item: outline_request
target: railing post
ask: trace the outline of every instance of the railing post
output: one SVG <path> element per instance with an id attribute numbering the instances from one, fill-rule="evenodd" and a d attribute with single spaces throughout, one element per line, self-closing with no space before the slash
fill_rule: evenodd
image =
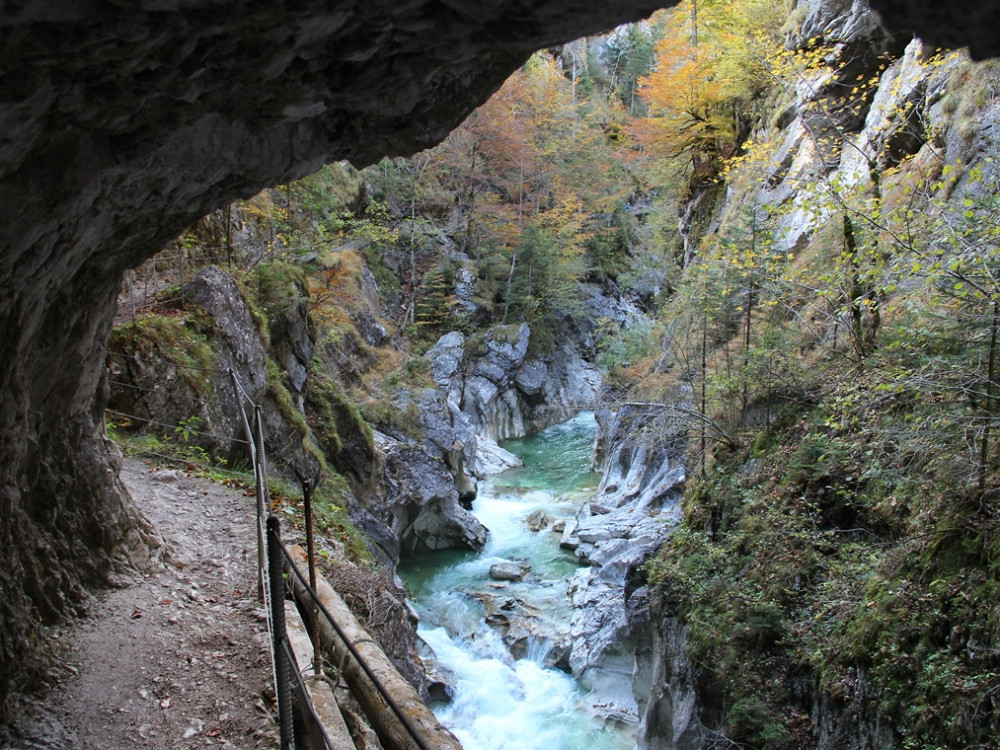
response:
<path id="1" fill-rule="evenodd" d="M 259 507 L 262 514 L 265 509 L 269 513 L 273 512 L 271 505 L 267 480 L 267 461 L 265 447 L 265 441 L 263 420 L 261 407 L 255 404 L 256 451 L 257 451 L 260 480 Z"/>
<path id="2" fill-rule="evenodd" d="M 275 662 L 276 697 L 278 702 L 280 733 L 281 750 L 294 750 L 295 746 L 288 658 L 285 646 L 287 640 L 284 607 L 283 560 L 280 537 L 280 525 L 277 518 L 272 516 L 267 519 L 267 550 L 273 642 L 272 646 Z"/>
<path id="3" fill-rule="evenodd" d="M 307 479 L 302 479 L 304 507 L 309 578 L 310 588 L 314 593 L 317 589 L 313 527 L 312 502 L 312 493 L 311 482 Z M 321 674 L 322 668 L 319 647 L 318 620 L 318 610 L 314 601 L 310 608 L 309 634 L 314 650 L 313 668 L 316 675 Z"/>
<path id="4" fill-rule="evenodd" d="M 265 603 L 264 588 L 264 572 L 266 564 L 266 555 L 264 535 L 264 525 L 263 476 L 260 469 L 260 454 L 257 448 L 257 441 L 253 430 L 247 417 L 245 405 L 239 397 L 242 391 L 235 374 L 231 368 L 229 374 L 233 382 L 235 396 L 240 402 L 240 412 L 249 449 L 250 457 L 254 472 L 257 501 L 256 535 L 257 539 L 258 578 L 258 602 Z M 255 423 L 259 418 L 259 407 L 255 407 Z"/>
<path id="5" fill-rule="evenodd" d="M 263 452 L 263 440 L 261 424 L 261 407 L 254 405 L 254 430 L 250 439 L 253 445 L 255 484 L 257 516 L 258 554 L 258 561 L 261 571 L 264 571 L 266 563 L 265 555 L 264 524 L 269 510 L 265 499 L 266 481 Z M 263 582 L 261 578 L 260 599 L 263 603 Z"/>

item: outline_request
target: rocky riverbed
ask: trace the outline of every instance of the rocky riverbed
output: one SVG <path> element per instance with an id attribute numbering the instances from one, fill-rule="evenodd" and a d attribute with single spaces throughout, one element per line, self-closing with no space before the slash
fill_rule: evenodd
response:
<path id="1" fill-rule="evenodd" d="M 451 700 L 440 715 L 468 747 L 494 747 L 505 722 L 535 733 L 556 725 L 563 728 L 551 738 L 552 747 L 631 748 L 649 693 L 651 632 L 645 615 L 647 594 L 638 569 L 656 550 L 679 517 L 678 490 L 684 479 L 681 436 L 653 442 L 633 437 L 661 413 L 626 407 L 616 415 L 604 415 L 600 444 L 610 446 L 603 477 L 589 470 L 595 423 L 589 413 L 526 440 L 504 443 L 524 460 L 525 467 L 497 475 L 484 483 L 472 510 L 491 533 L 482 552 L 420 558 L 402 567 L 423 617 L 421 633 L 437 653 L 431 667 L 438 680 L 437 695 Z M 543 681 L 563 702 L 527 705 Z M 570 732 L 573 723 L 590 729 Z"/>

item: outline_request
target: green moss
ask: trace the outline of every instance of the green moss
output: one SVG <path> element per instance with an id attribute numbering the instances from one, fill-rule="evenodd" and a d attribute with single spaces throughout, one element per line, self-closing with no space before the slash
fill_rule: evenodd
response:
<path id="1" fill-rule="evenodd" d="M 899 748 L 988 746 L 1000 725 L 1000 586 L 1000 525 L 992 504 L 966 485 L 944 454 L 957 448 L 940 416 L 931 421 L 934 400 L 917 397 L 899 385 L 896 355 L 886 351 L 861 374 L 829 365 L 823 370 L 823 396 L 813 405 L 787 410 L 764 437 L 741 441 L 747 448 L 717 455 L 705 475 L 690 481 L 683 497 L 684 521 L 648 568 L 651 582 L 668 593 L 688 631 L 690 656 L 699 668 L 700 689 L 728 706 L 725 717 L 727 737 L 754 747 L 798 747 L 804 719 L 784 686 L 808 674 L 826 700 L 846 708 L 863 697 L 886 725 L 900 728 Z"/>
<path id="2" fill-rule="evenodd" d="M 360 404 L 360 413 L 368 423 L 388 432 L 395 432 L 407 437 L 418 439 L 422 437 L 419 408 L 412 401 L 402 405 L 391 399 L 371 399 Z"/>
<path id="3" fill-rule="evenodd" d="M 318 526 L 328 538 L 333 538 L 344 544 L 348 557 L 356 562 L 371 562 L 365 537 L 352 523 L 346 510 L 352 494 L 349 484 L 343 476 L 336 472 L 327 471 L 315 493 L 316 515 Z"/>
<path id="4" fill-rule="evenodd" d="M 371 559 L 364 535 L 352 524 L 346 509 L 352 497 L 350 485 L 343 476 L 324 465 L 319 485 L 312 490 L 312 507 L 315 529 L 324 536 L 342 543 L 349 559 L 362 564 L 371 564 Z M 294 508 L 302 507 L 303 502 L 302 486 L 287 482 L 279 478 L 270 478 L 269 487 L 272 502 Z M 304 526 L 304 515 L 294 514 L 287 519 L 301 531 Z"/>
<path id="5" fill-rule="evenodd" d="M 260 263 L 254 267 L 250 282 L 250 289 L 255 300 L 269 316 L 282 313 L 308 296 L 306 273 L 301 266 L 280 262 Z"/>
<path id="6" fill-rule="evenodd" d="M 306 387 L 306 397 L 311 414 L 309 422 L 325 454 L 331 458 L 337 456 L 344 448 L 340 430 L 347 430 L 361 435 L 369 451 L 374 450 L 374 437 L 370 426 L 364 419 L 359 408 L 323 370 L 320 363 L 314 360 Z"/>
<path id="7" fill-rule="evenodd" d="M 316 446 L 312 438 L 312 433 L 305 416 L 294 404 L 279 366 L 269 355 L 266 360 L 265 369 L 268 386 L 268 394 L 276 405 L 284 420 L 299 434 L 301 447 L 308 454 L 314 457 L 322 465 L 326 464 L 322 453 Z"/>
<path id="8" fill-rule="evenodd" d="M 146 314 L 113 329 L 109 339 L 109 357 L 135 354 L 141 358 L 154 357 L 179 366 L 178 373 L 201 398 L 210 398 L 213 393 L 212 379 L 206 371 L 217 367 L 217 361 L 209 340 L 205 334 L 206 324 L 201 309 L 193 307 L 191 311 L 169 315 L 157 313 Z"/>

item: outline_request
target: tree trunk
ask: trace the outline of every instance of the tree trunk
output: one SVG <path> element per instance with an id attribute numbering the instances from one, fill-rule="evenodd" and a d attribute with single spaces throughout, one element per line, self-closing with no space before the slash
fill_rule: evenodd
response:
<path id="1" fill-rule="evenodd" d="M 998 332 L 1000 325 L 1000 299 L 994 299 L 990 329 L 990 339 L 988 359 L 987 385 L 985 405 L 985 421 L 980 450 L 980 463 L 978 480 L 978 487 L 981 494 L 985 491 L 988 472 L 989 448 L 994 407 L 996 355 Z"/>
<path id="2" fill-rule="evenodd" d="M 502 321 L 506 325 L 509 308 L 512 282 L 513 275 L 515 270 L 517 258 L 517 254 L 515 251 L 512 255 L 512 260 L 507 282 L 504 310 Z"/>
<path id="3" fill-rule="evenodd" d="M 707 355 L 708 343 L 707 330 L 708 326 L 706 313 L 703 318 L 703 323 L 701 347 L 701 361 L 700 410 L 703 415 L 707 415 Z M 706 425 L 702 423 L 700 438 L 700 470 L 703 477 L 706 472 L 706 460 L 707 442 Z"/>
<path id="4" fill-rule="evenodd" d="M 849 277 L 847 281 L 848 293 L 848 301 L 851 319 L 851 328 L 852 344 L 859 359 L 865 359 L 870 352 L 868 337 L 864 325 L 864 314 L 865 302 L 870 296 L 870 290 L 866 288 L 863 278 L 853 221 L 845 210 L 842 214 L 843 235 L 845 246 L 845 254 L 849 269 Z"/>
<path id="5" fill-rule="evenodd" d="M 692 26 L 691 41 L 693 47 L 697 47 L 699 42 L 698 35 L 698 4 L 697 0 L 692 0 L 691 19 Z"/>

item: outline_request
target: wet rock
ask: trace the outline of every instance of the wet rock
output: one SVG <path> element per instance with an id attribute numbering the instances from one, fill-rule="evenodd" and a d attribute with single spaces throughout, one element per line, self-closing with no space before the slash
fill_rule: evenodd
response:
<path id="1" fill-rule="evenodd" d="M 531 566 L 525 563 L 510 561 L 504 561 L 492 565 L 489 572 L 490 578 L 494 580 L 518 582 L 523 581 L 525 577 L 531 570 Z"/>
<path id="2" fill-rule="evenodd" d="M 377 432 L 376 442 L 382 461 L 383 470 L 380 484 L 384 495 L 379 503 L 373 503 L 376 517 L 393 531 L 394 536 L 401 541 L 402 551 L 408 553 L 445 549 L 480 549 L 486 542 L 488 531 L 471 513 L 460 505 L 454 479 L 442 461 L 436 459 L 418 446 L 395 440 Z"/>
<path id="3" fill-rule="evenodd" d="M 492 439 L 480 436 L 477 441 L 477 451 L 475 459 L 476 473 L 480 475 L 490 475 L 500 473 L 508 469 L 523 465 L 523 461 L 514 454 L 502 448 Z"/>
<path id="4" fill-rule="evenodd" d="M 533 532 L 539 532 L 553 525 L 555 520 L 551 515 L 540 509 L 538 509 L 529 514 L 525 520 L 526 525 L 529 530 Z"/>
<path id="5" fill-rule="evenodd" d="M 580 560 L 590 565 L 574 574 L 569 591 L 574 606 L 571 624 L 572 647 L 568 662 L 573 673 L 590 692 L 594 708 L 615 721 L 637 722 L 640 708 L 631 687 L 639 650 L 646 646 L 636 629 L 630 626 L 628 604 L 636 586 L 629 583 L 661 545 L 680 518 L 679 491 L 684 478 L 683 457 L 685 442 L 682 433 L 665 408 L 626 404 L 616 415 L 605 414 L 599 423 L 608 460 L 594 501 L 581 507 L 574 519 L 566 524 L 559 546 L 574 551 Z"/>
<path id="6" fill-rule="evenodd" d="M 487 622 L 502 631 L 502 641 L 513 659 L 529 658 L 548 667 L 555 667 L 569 672 L 569 657 L 571 646 L 568 630 L 563 626 L 544 616 L 533 608 L 527 608 L 524 613 L 508 616 L 501 613 L 495 613 L 487 617 Z"/>
<path id="7" fill-rule="evenodd" d="M 579 547 L 580 541 L 575 533 L 577 525 L 575 521 L 565 522 L 560 541 L 560 547 L 567 550 L 574 551 Z"/>
<path id="8" fill-rule="evenodd" d="M 445 463 L 452 475 L 462 506 L 470 510 L 477 493 L 477 482 L 466 467 L 475 466 L 478 449 L 478 440 L 470 420 L 455 404 L 443 397 L 442 391 L 427 390 L 417 396 L 422 430 L 426 439 L 420 443 L 420 447 Z"/>
<path id="9" fill-rule="evenodd" d="M 423 644 L 420 655 L 426 673 L 425 684 L 430 701 L 450 702 L 455 695 L 458 679 L 454 672 L 440 662 L 429 647 Z"/>
<path id="10" fill-rule="evenodd" d="M 545 662 L 546 666 L 552 667 L 568 673 L 571 672 L 570 661 L 572 650 L 572 645 L 568 639 L 560 639 L 559 641 L 551 645 L 545 657 Z"/>
<path id="11" fill-rule="evenodd" d="M 698 667 L 687 657 L 688 647 L 686 628 L 678 621 L 675 603 L 661 593 L 654 593 L 649 604 L 649 627 L 644 636 L 649 648 L 648 658 L 644 660 L 650 673 L 648 693 L 636 692 L 645 705 L 637 735 L 637 748 L 644 750 L 693 750 L 704 746 L 707 738 L 717 734 L 707 727 L 717 726 L 721 717 L 714 716 L 699 702 L 695 686 Z"/>
<path id="12" fill-rule="evenodd" d="M 450 497 L 443 498 L 435 498 L 424 507 L 405 535 L 402 541 L 404 549 L 414 553 L 447 549 L 481 549 L 487 541 L 488 530 L 471 514 L 458 504 L 457 497 Z"/>
<path id="13" fill-rule="evenodd" d="M 457 331 L 443 335 L 425 356 L 429 361 L 433 378 L 450 403 L 463 412 L 473 427 L 478 441 L 476 459 L 469 462 L 474 473 L 483 476 L 518 464 L 498 450 L 496 441 L 520 437 L 564 420 L 593 404 L 600 382 L 600 375 L 580 355 L 572 337 L 567 336 L 546 360 L 526 360 L 531 337 L 531 330 L 525 323 L 514 326 L 496 326 L 488 331 L 483 341 L 484 353 L 470 363 L 466 361 L 466 343 L 464 335 Z"/>

